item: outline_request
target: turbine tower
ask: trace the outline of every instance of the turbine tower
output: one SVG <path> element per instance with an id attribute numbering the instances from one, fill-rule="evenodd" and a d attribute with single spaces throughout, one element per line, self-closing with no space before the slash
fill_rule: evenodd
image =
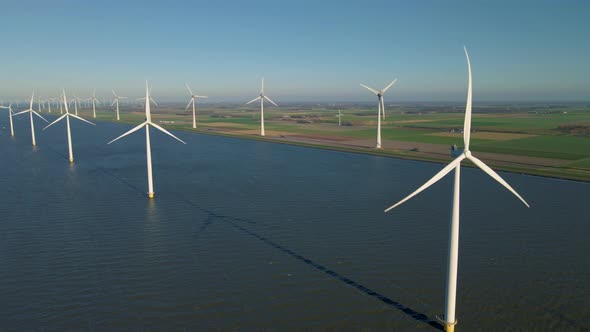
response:
<path id="1" fill-rule="evenodd" d="M 96 102 L 100 103 L 100 101 L 95 97 L 96 89 L 95 91 L 94 89 L 93 94 L 90 98 L 85 99 L 88 101 L 90 101 L 92 102 L 93 112 L 93 118 L 96 118 L 96 111 L 95 107 Z"/>
<path id="2" fill-rule="evenodd" d="M 260 100 L 260 108 L 261 126 L 261 130 L 260 134 L 261 136 L 265 136 L 264 117 L 264 99 L 268 100 L 270 102 L 274 105 L 278 107 L 278 105 L 271 100 L 271 99 L 264 95 L 264 78 L 262 78 L 260 95 L 256 98 L 252 100 L 245 104 L 249 104 L 257 100 Z"/>
<path id="3" fill-rule="evenodd" d="M 8 107 L 4 106 L 0 106 L 0 108 L 7 109 L 9 110 L 9 118 L 10 126 L 11 136 L 14 137 L 13 121 L 12 116 L 13 118 L 14 113 L 12 109 L 12 105 L 11 103 Z"/>
<path id="4" fill-rule="evenodd" d="M 148 187 L 148 197 L 152 200 L 154 197 L 153 183 L 152 174 L 151 148 L 150 146 L 150 134 L 149 130 L 151 126 L 161 131 L 179 141 L 184 144 L 187 144 L 181 140 L 165 129 L 151 121 L 150 101 L 155 103 L 150 96 L 151 88 L 148 88 L 148 84 L 146 80 L 146 97 L 142 98 L 146 100 L 145 107 L 145 111 L 146 121 L 135 127 L 118 137 L 109 142 L 108 145 L 118 140 L 123 137 L 128 135 L 145 127 L 146 137 L 146 153 L 147 165 Z"/>
<path id="5" fill-rule="evenodd" d="M 196 109 L 195 103 L 197 98 L 209 98 L 206 96 L 195 95 L 190 88 L 186 82 L 185 85 L 189 92 L 191 96 L 191 99 L 185 109 L 188 109 L 191 105 L 192 102 L 192 118 L 193 122 L 192 126 L 194 130 L 196 127 L 196 118 L 195 107 Z"/>
<path id="6" fill-rule="evenodd" d="M 32 136 L 32 145 L 36 147 L 36 143 L 34 125 L 33 114 L 37 115 L 39 117 L 45 121 L 49 122 L 44 118 L 37 112 L 33 110 L 34 95 L 34 91 L 30 100 L 30 105 L 29 109 L 14 114 L 14 116 L 26 113 L 28 112 L 30 115 L 31 134 Z"/>
<path id="7" fill-rule="evenodd" d="M 398 80 L 396 79 L 393 81 L 387 86 L 383 89 L 378 91 L 362 84 L 359 84 L 363 87 L 364 87 L 372 92 L 377 95 L 378 99 L 378 116 L 377 135 L 377 139 L 376 146 L 374 146 L 378 149 L 381 149 L 381 119 L 382 115 L 380 114 L 383 114 L 383 119 L 385 118 L 384 107 L 383 96 L 386 91 Z"/>
<path id="8" fill-rule="evenodd" d="M 494 171 L 479 159 L 473 156 L 469 149 L 471 126 L 472 102 L 472 80 L 470 60 L 466 48 L 464 48 L 468 67 L 468 88 L 465 114 L 463 135 L 464 141 L 464 148 L 461 154 L 423 185 L 411 194 L 397 203 L 391 206 L 384 211 L 386 212 L 400 205 L 438 181 L 443 177 L 454 169 L 455 170 L 452 214 L 449 237 L 448 256 L 447 278 L 446 293 L 446 303 L 444 317 L 445 331 L 450 332 L 454 332 L 454 327 L 457 323 L 455 313 L 458 261 L 460 189 L 460 164 L 462 160 L 468 159 L 490 176 L 505 187 L 524 203 L 528 207 L 528 203 L 506 182 Z"/>
<path id="9" fill-rule="evenodd" d="M 116 109 L 117 121 L 121 120 L 120 119 L 119 110 L 119 99 L 127 99 L 127 97 L 125 97 L 117 96 L 117 95 L 114 90 L 112 90 L 113 96 L 113 103 L 110 105 L 112 106 L 116 104 Z"/>
<path id="10" fill-rule="evenodd" d="M 72 117 L 90 124 L 95 126 L 95 124 L 84 119 L 76 115 L 70 114 L 68 110 L 66 97 L 64 89 L 63 92 L 63 99 L 66 111 L 66 113 L 48 125 L 42 130 L 44 130 L 48 128 L 54 124 L 65 118 L 66 120 L 67 136 L 68 142 L 69 162 L 72 163 L 74 162 L 72 144 L 70 124 L 70 117 Z"/>

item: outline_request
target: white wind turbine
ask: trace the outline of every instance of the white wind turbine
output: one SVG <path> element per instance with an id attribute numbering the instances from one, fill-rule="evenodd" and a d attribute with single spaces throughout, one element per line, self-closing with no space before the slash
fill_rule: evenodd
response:
<path id="1" fill-rule="evenodd" d="M 95 105 L 96 107 L 96 102 L 100 103 L 100 101 L 95 97 L 96 89 L 95 91 L 94 89 L 93 94 L 90 98 L 85 99 L 88 101 L 90 101 L 92 102 L 93 112 L 93 118 L 96 118 L 96 112 Z"/>
<path id="2" fill-rule="evenodd" d="M 113 102 L 111 105 L 111 106 L 116 105 L 116 110 L 117 120 L 120 120 L 119 109 L 119 99 L 127 99 L 127 97 L 125 97 L 117 96 L 117 95 L 114 90 L 112 90 L 113 96 Z"/>
<path id="3" fill-rule="evenodd" d="M 338 115 L 335 116 L 338 117 L 338 125 L 341 126 L 341 118 L 343 115 L 339 109 L 338 111 Z"/>
<path id="4" fill-rule="evenodd" d="M 146 121 L 118 137 L 108 143 L 109 144 L 116 141 L 121 138 L 141 129 L 145 126 L 146 134 L 146 153 L 147 165 L 148 187 L 148 197 L 153 200 L 154 196 L 153 183 L 152 174 L 151 149 L 150 142 L 150 135 L 149 133 L 150 125 L 179 141 L 184 144 L 187 144 L 181 140 L 165 129 L 151 121 L 150 102 L 151 101 L 155 103 L 150 96 L 151 88 L 148 88 L 148 84 L 146 80 L 146 97 L 142 98 L 146 100 L 145 107 L 145 111 Z"/>
<path id="5" fill-rule="evenodd" d="M 268 100 L 270 102 L 274 105 L 278 107 L 278 105 L 271 100 L 271 99 L 264 95 L 264 78 L 262 78 L 261 89 L 260 95 L 256 98 L 252 100 L 245 104 L 249 104 L 257 100 L 260 100 L 260 104 L 261 110 L 260 109 L 261 125 L 261 130 L 260 134 L 261 136 L 265 136 L 264 117 L 264 99 Z"/>
<path id="6" fill-rule="evenodd" d="M 190 88 L 186 82 L 185 85 L 189 92 L 191 96 L 191 99 L 185 109 L 188 109 L 191 105 L 192 102 L 192 118 L 193 122 L 192 126 L 194 130 L 196 127 L 196 115 L 195 111 L 196 105 L 195 107 L 196 99 L 199 98 L 209 98 L 206 96 L 195 95 Z"/>
<path id="7" fill-rule="evenodd" d="M 44 130 L 48 128 L 54 124 L 65 118 L 66 120 L 67 136 L 68 142 L 69 162 L 72 163 L 74 162 L 72 144 L 70 124 L 70 117 L 72 117 L 90 124 L 95 126 L 95 124 L 84 119 L 76 115 L 69 113 L 66 99 L 65 90 L 63 92 L 63 99 L 65 107 L 66 113 L 61 116 L 57 119 L 48 125 L 42 130 Z"/>
<path id="8" fill-rule="evenodd" d="M 362 84 L 359 84 L 363 87 L 364 87 L 372 92 L 377 95 L 378 99 L 378 116 L 377 137 L 376 148 L 381 150 L 381 118 L 383 113 L 383 119 L 385 118 L 383 96 L 386 91 L 398 80 L 396 79 L 393 81 L 387 86 L 383 89 L 378 91 Z"/>
<path id="9" fill-rule="evenodd" d="M 511 192 L 518 198 L 528 207 L 528 203 L 505 181 L 494 171 L 479 159 L 473 156 L 469 149 L 471 126 L 472 104 L 472 82 L 471 67 L 469 57 L 466 48 L 464 48 L 468 67 L 468 88 L 465 114 L 463 135 L 464 141 L 464 148 L 461 154 L 423 185 L 411 194 L 397 203 L 391 206 L 384 211 L 386 212 L 398 206 L 411 198 L 438 181 L 455 168 L 453 202 L 452 215 L 450 228 L 448 252 L 447 284 L 446 289 L 446 303 L 444 317 L 446 332 L 453 331 L 457 322 L 455 312 L 457 281 L 458 257 L 459 229 L 460 181 L 460 164 L 462 160 L 468 159 L 490 176 L 501 184 Z"/>
<path id="10" fill-rule="evenodd" d="M 75 109 L 75 115 L 78 115 L 78 106 L 79 102 L 81 99 L 77 97 L 74 95 L 73 94 L 72 102 L 74 103 Z"/>
<path id="11" fill-rule="evenodd" d="M 34 127 L 33 114 L 37 115 L 39 117 L 45 121 L 49 122 L 44 118 L 37 112 L 33 110 L 34 92 L 33 93 L 30 102 L 30 104 L 29 109 L 19 112 L 14 114 L 14 116 L 29 112 L 30 116 L 31 133 L 32 137 L 32 146 L 36 146 L 35 132 Z"/>
<path id="12" fill-rule="evenodd" d="M 0 108 L 8 109 L 9 111 L 9 118 L 10 126 L 11 136 L 14 136 L 13 121 L 12 116 L 13 118 L 14 113 L 12 109 L 12 104 L 8 104 L 10 105 L 8 107 L 4 106 L 0 106 Z"/>

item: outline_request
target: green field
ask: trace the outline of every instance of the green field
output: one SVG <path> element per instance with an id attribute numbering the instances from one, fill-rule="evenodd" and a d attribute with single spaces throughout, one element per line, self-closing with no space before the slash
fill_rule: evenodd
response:
<path id="1" fill-rule="evenodd" d="M 577 105 L 557 107 L 520 106 L 488 106 L 474 109 L 472 128 L 472 151 L 495 154 L 507 160 L 525 157 L 540 158 L 529 161 L 530 167 L 498 163 L 497 167 L 505 170 L 590 181 L 590 107 Z M 376 135 L 376 110 L 357 107 L 341 108 L 343 126 L 338 127 L 337 108 L 323 108 L 298 106 L 265 108 L 265 125 L 268 137 L 262 138 L 257 135 L 259 128 L 259 111 L 257 107 L 205 107 L 198 109 L 197 132 L 239 136 L 247 138 L 273 140 L 282 135 L 309 135 L 350 140 L 373 140 Z M 462 135 L 459 131 L 463 126 L 463 113 L 461 107 L 435 106 L 423 107 L 417 106 L 405 107 L 388 106 L 385 119 L 382 123 L 382 138 L 384 142 L 410 142 L 440 145 L 443 150 L 454 144 L 462 147 Z M 191 113 L 181 108 L 152 108 L 154 121 L 169 129 L 193 131 Z M 375 150 L 368 148 L 350 149 L 356 152 L 371 153 L 417 159 L 444 161 L 441 157 L 392 149 Z M 141 107 L 121 110 L 121 122 L 132 124 L 144 121 Z M 98 110 L 98 120 L 114 121 L 114 112 L 110 110 Z M 91 118 L 91 111 L 82 109 L 79 113 L 87 118 Z M 329 144 L 318 142 L 318 146 L 329 148 Z M 348 149 L 338 146 L 339 151 Z"/>

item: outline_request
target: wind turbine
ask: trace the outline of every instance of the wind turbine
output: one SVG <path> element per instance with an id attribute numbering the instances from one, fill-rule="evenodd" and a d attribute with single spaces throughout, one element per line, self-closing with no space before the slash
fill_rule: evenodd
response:
<path id="1" fill-rule="evenodd" d="M 196 123 L 195 104 L 197 98 L 209 98 L 206 96 L 195 95 L 190 88 L 186 82 L 185 85 L 189 92 L 191 96 L 191 99 L 185 109 L 188 109 L 191 105 L 192 102 L 192 109 L 193 125 L 193 129 L 197 128 L 196 127 Z"/>
<path id="2" fill-rule="evenodd" d="M 363 87 L 364 87 L 377 95 L 378 99 L 378 119 L 377 138 L 376 147 L 377 149 L 381 149 L 381 114 L 383 111 L 383 119 L 385 118 L 383 96 L 386 91 L 398 80 L 396 79 L 393 81 L 387 86 L 383 89 L 378 91 L 362 84 L 359 84 Z"/>
<path id="3" fill-rule="evenodd" d="M 32 137 L 32 146 L 36 146 L 35 132 L 34 127 L 33 114 L 37 115 L 39 117 L 45 121 L 49 122 L 44 118 L 37 112 L 33 110 L 34 92 L 33 93 L 30 101 L 30 105 L 29 109 L 19 112 L 14 114 L 14 116 L 29 112 L 30 116 L 31 133 Z"/>
<path id="4" fill-rule="evenodd" d="M 73 94 L 72 102 L 74 103 L 75 109 L 75 115 L 78 115 L 78 104 L 81 99 L 77 97 L 74 95 Z"/>
<path id="5" fill-rule="evenodd" d="M 8 109 L 9 111 L 9 118 L 10 126 L 11 136 L 14 136 L 13 122 L 12 118 L 14 114 L 13 110 L 12 109 L 12 105 L 11 103 L 8 107 L 4 106 L 0 106 L 0 108 Z"/>
<path id="6" fill-rule="evenodd" d="M 252 100 L 245 104 L 249 104 L 257 100 L 260 100 L 260 104 L 261 110 L 260 109 L 261 123 L 261 130 L 260 134 L 261 136 L 265 136 L 264 117 L 264 99 L 268 100 L 270 102 L 274 105 L 278 107 L 278 105 L 271 100 L 271 99 L 264 95 L 264 78 L 262 78 L 261 89 L 260 95 L 256 98 Z"/>
<path id="7" fill-rule="evenodd" d="M 116 112 L 118 122 L 120 120 L 119 111 L 119 99 L 127 99 L 127 97 L 123 97 L 117 96 L 117 95 L 113 89 L 112 91 L 113 95 L 113 99 L 114 99 L 112 104 L 110 105 L 112 106 L 116 104 Z"/>
<path id="8" fill-rule="evenodd" d="M 341 118 L 343 115 L 339 109 L 338 111 L 338 115 L 335 116 L 338 117 L 338 125 L 341 126 Z"/>
<path id="9" fill-rule="evenodd" d="M 468 67 L 468 88 L 465 114 L 463 135 L 464 141 L 464 149 L 460 155 L 429 180 L 410 195 L 385 210 L 386 212 L 400 205 L 438 181 L 455 168 L 453 202 L 452 215 L 450 228 L 448 252 L 447 284 L 446 287 L 446 303 L 444 317 L 446 332 L 453 332 L 456 324 L 455 311 L 457 280 L 458 258 L 459 226 L 460 184 L 460 164 L 462 160 L 468 159 L 480 168 L 491 177 L 501 184 L 511 192 L 518 198 L 528 207 L 528 203 L 505 181 L 494 171 L 479 159 L 473 156 L 469 149 L 471 126 L 472 104 L 472 80 L 470 60 L 466 48 L 464 48 Z"/>
<path id="10" fill-rule="evenodd" d="M 93 94 L 90 98 L 85 99 L 88 101 L 92 101 L 93 113 L 93 118 L 96 118 L 96 113 L 95 104 L 96 102 L 100 103 L 100 101 L 95 97 L 96 89 L 95 91 L 94 89 Z"/>
<path id="11" fill-rule="evenodd" d="M 70 124 L 70 117 L 72 117 L 90 124 L 95 126 L 95 124 L 84 119 L 76 115 L 70 114 L 68 110 L 66 97 L 64 89 L 63 96 L 66 113 L 61 116 L 57 119 L 48 125 L 42 130 L 44 130 L 48 128 L 54 124 L 65 118 L 66 120 L 67 136 L 68 142 L 69 162 L 72 163 L 74 162 L 72 144 Z"/>
<path id="12" fill-rule="evenodd" d="M 118 140 L 123 137 L 128 135 L 145 127 L 146 137 L 146 153 L 147 165 L 148 187 L 148 197 L 153 200 L 154 196 L 153 183 L 152 174 L 151 148 L 150 145 L 150 136 L 149 132 L 150 126 L 152 126 L 177 140 L 184 144 L 187 144 L 181 140 L 165 129 L 151 121 L 150 101 L 154 102 L 150 96 L 151 88 L 148 88 L 148 84 L 146 80 L 146 97 L 141 99 L 146 99 L 145 107 L 145 111 L 146 121 L 111 141 L 107 144 L 110 144 Z"/>

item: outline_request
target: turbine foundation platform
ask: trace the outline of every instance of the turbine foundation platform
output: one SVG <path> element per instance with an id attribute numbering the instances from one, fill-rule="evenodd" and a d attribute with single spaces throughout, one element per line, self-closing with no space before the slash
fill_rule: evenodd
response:
<path id="1" fill-rule="evenodd" d="M 454 332 L 455 325 L 457 324 L 457 321 L 450 323 L 449 322 L 445 322 L 445 332 Z"/>

